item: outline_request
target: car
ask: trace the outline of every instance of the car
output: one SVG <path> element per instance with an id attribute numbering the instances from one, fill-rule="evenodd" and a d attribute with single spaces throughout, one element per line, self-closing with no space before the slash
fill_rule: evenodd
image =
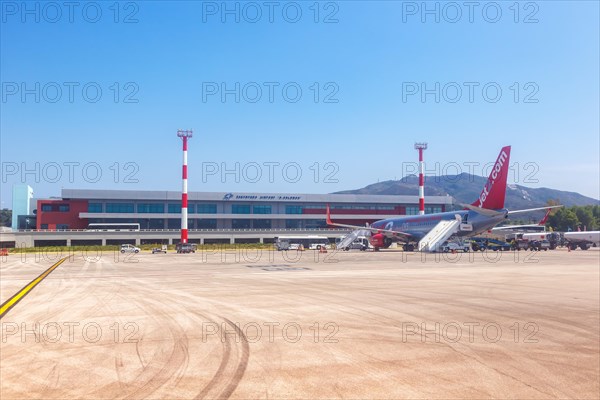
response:
<path id="1" fill-rule="evenodd" d="M 441 246 L 440 251 L 445 253 L 450 252 L 460 251 L 467 252 L 470 250 L 470 246 L 467 244 L 462 244 L 454 242 L 446 242 L 445 244 Z"/>
<path id="2" fill-rule="evenodd" d="M 140 248 L 130 244 L 122 244 L 120 248 L 120 252 L 123 253 L 138 253 L 140 252 Z"/>
<path id="3" fill-rule="evenodd" d="M 176 252 L 179 253 L 194 253 L 197 249 L 197 245 L 192 243 L 185 243 L 181 244 L 181 243 L 176 245 Z"/>
<path id="4" fill-rule="evenodd" d="M 162 247 L 160 248 L 157 247 L 152 249 L 152 254 L 161 253 L 167 254 L 167 247 L 166 245 L 162 245 Z"/>

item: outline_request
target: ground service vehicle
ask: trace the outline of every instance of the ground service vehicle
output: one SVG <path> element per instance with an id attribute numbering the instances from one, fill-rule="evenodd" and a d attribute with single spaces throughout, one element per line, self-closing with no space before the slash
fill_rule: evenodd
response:
<path id="1" fill-rule="evenodd" d="M 120 248 L 120 252 L 123 253 L 139 253 L 140 249 L 140 248 L 130 244 L 122 244 Z"/>
<path id="2" fill-rule="evenodd" d="M 546 251 L 551 248 L 550 242 L 547 240 L 530 240 L 528 244 L 529 249 L 532 251 L 537 250 L 535 251 L 540 251 L 542 250 Z"/>
<path id="3" fill-rule="evenodd" d="M 192 243 L 180 243 L 176 245 L 176 252 L 179 253 L 195 253 L 197 249 L 197 245 Z"/>
<path id="4" fill-rule="evenodd" d="M 600 243 L 600 231 L 584 231 L 580 232 L 565 232 L 563 235 L 565 243 L 571 250 L 576 250 L 577 247 L 579 247 L 583 250 L 587 250 L 591 247 L 597 247 Z"/>
<path id="5" fill-rule="evenodd" d="M 490 250 L 495 251 L 507 251 L 511 250 L 512 246 L 508 243 L 507 242 L 495 239 L 489 239 L 487 244 L 487 248 Z"/>
<path id="6" fill-rule="evenodd" d="M 163 246 L 159 248 L 157 247 L 152 249 L 152 254 L 161 253 L 167 254 L 167 245 L 161 245 Z"/>
<path id="7" fill-rule="evenodd" d="M 362 251 L 365 251 L 370 248 L 370 244 L 369 239 L 365 236 L 358 236 L 350 245 L 346 246 L 343 250 L 348 251 L 352 249 L 358 249 Z"/>
<path id="8" fill-rule="evenodd" d="M 326 236 L 310 235 L 298 235 L 296 236 L 281 236 L 276 238 L 275 242 L 275 246 L 278 251 L 285 250 L 298 250 L 301 244 L 305 250 L 319 250 L 323 247 L 327 249 L 330 248 L 329 240 Z"/>
<path id="9" fill-rule="evenodd" d="M 458 251 L 467 252 L 471 249 L 469 245 L 467 244 L 462 244 L 454 242 L 447 242 L 441 246 L 440 250 L 445 253 L 454 251 Z"/>
<path id="10" fill-rule="evenodd" d="M 521 238 L 532 241 L 548 241 L 550 245 L 549 249 L 554 250 L 561 242 L 561 235 L 556 232 L 540 232 L 536 233 L 523 233 Z"/>

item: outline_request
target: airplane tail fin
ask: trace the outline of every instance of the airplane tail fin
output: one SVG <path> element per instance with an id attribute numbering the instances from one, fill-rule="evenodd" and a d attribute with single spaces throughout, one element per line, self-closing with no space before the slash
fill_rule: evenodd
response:
<path id="1" fill-rule="evenodd" d="M 551 211 L 551 209 L 547 209 L 545 216 L 539 221 L 538 225 L 542 226 L 546 224 L 548 218 Z"/>
<path id="2" fill-rule="evenodd" d="M 330 207 L 328 203 L 326 206 L 326 223 L 329 225 L 333 225 L 333 221 L 331 220 L 330 213 Z"/>
<path id="3" fill-rule="evenodd" d="M 507 146 L 502 148 L 485 185 L 479 197 L 472 205 L 480 208 L 489 209 L 503 209 L 505 201 L 507 181 L 511 147 Z"/>

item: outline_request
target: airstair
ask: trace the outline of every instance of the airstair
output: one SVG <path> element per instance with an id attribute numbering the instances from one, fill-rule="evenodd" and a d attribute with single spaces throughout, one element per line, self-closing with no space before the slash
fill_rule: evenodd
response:
<path id="1" fill-rule="evenodd" d="M 442 244 L 451 236 L 458 231 L 461 221 L 461 217 L 457 214 L 455 220 L 442 220 L 425 236 L 418 242 L 418 250 L 421 251 L 433 252 L 437 251 Z"/>

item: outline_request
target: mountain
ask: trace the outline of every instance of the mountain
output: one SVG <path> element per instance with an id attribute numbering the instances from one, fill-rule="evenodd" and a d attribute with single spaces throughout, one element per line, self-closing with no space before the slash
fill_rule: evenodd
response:
<path id="1" fill-rule="evenodd" d="M 546 188 L 534 188 L 513 184 L 509 184 L 507 188 L 505 207 L 509 209 L 524 209 L 542 206 L 546 205 L 548 200 L 556 200 L 567 207 L 572 206 L 595 205 L 599 204 L 599 200 L 584 196 L 578 193 Z M 458 175 L 430 176 L 425 176 L 425 196 L 442 196 L 449 195 L 454 197 L 456 203 L 473 203 L 478 197 L 488 178 L 463 173 Z M 369 185 L 360 189 L 335 192 L 341 194 L 370 194 L 393 195 L 418 195 L 418 176 L 411 175 L 398 180 L 381 182 Z"/>

